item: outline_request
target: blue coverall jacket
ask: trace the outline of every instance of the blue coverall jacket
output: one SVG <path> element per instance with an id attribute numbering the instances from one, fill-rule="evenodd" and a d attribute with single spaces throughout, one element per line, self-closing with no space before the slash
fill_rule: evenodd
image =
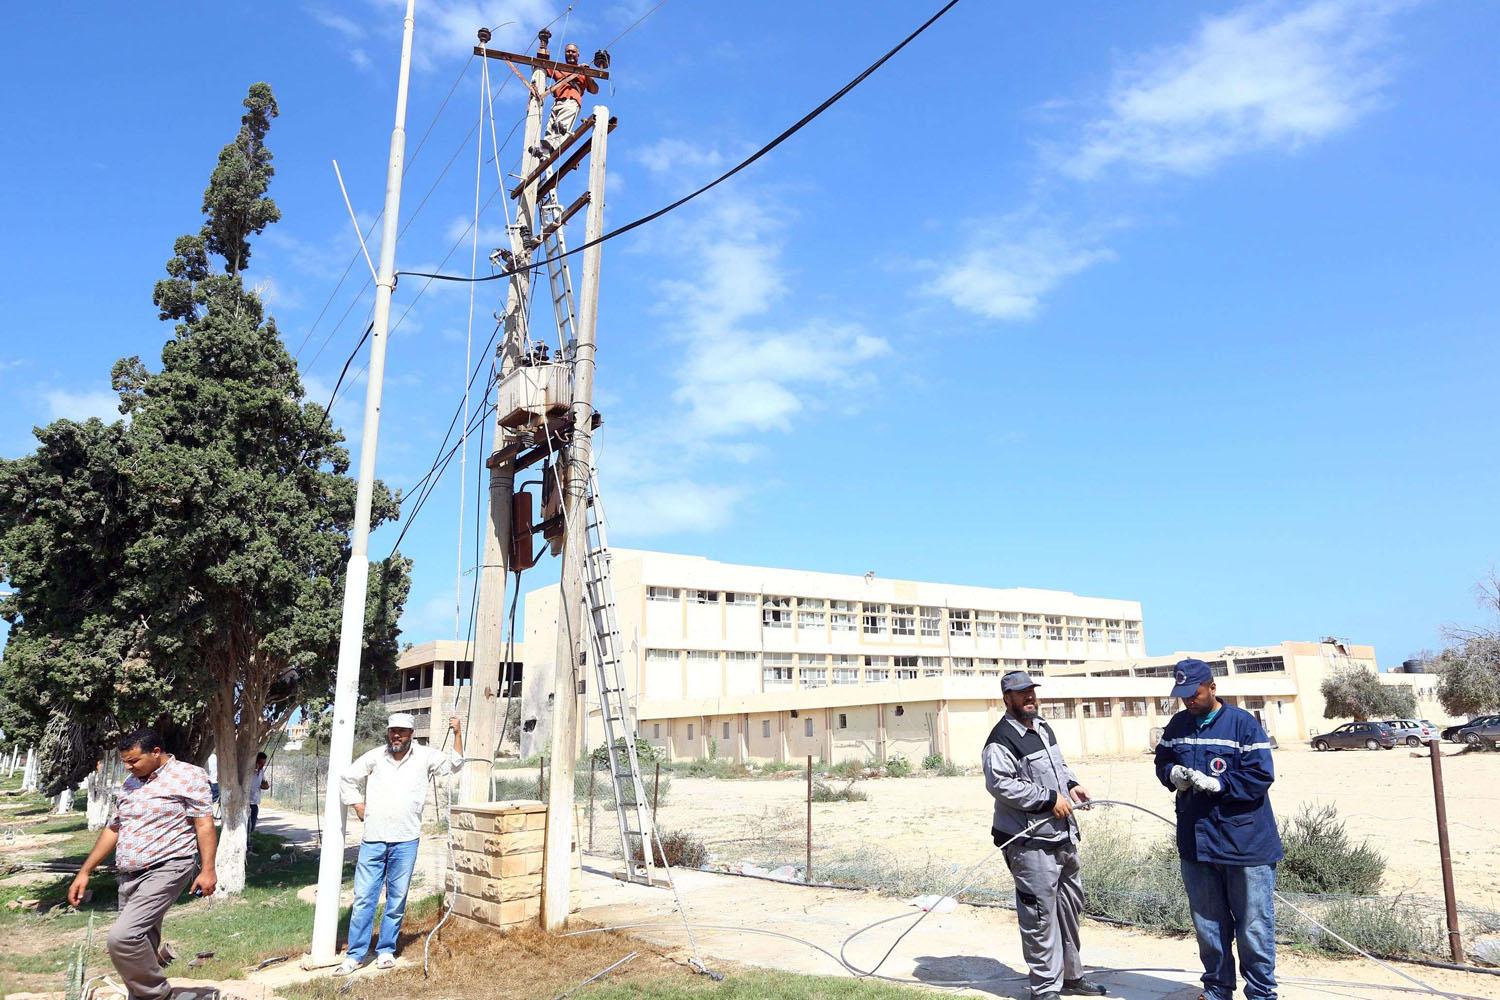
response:
<path id="1" fill-rule="evenodd" d="M 1163 785 L 1175 791 L 1167 775 L 1176 763 L 1218 779 L 1223 789 L 1217 794 L 1190 791 L 1176 796 L 1177 844 L 1181 857 L 1191 861 L 1242 866 L 1275 865 L 1285 854 L 1267 793 L 1274 777 L 1270 739 L 1251 713 L 1224 703 L 1216 717 L 1200 730 L 1193 714 L 1181 710 L 1168 722 L 1155 753 L 1156 774 Z"/>

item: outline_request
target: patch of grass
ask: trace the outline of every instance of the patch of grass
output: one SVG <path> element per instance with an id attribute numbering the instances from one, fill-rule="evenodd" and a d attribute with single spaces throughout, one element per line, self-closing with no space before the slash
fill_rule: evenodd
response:
<path id="1" fill-rule="evenodd" d="M 940 754 L 931 754 L 924 758 L 922 765 L 923 770 L 937 776 L 946 777 L 963 776 L 966 772 L 964 768 L 955 764 Z"/>
<path id="2" fill-rule="evenodd" d="M 678 776 L 723 779 L 743 779 L 753 777 L 753 772 L 743 765 L 725 759 L 700 758 L 691 760 L 678 762 L 663 766 L 670 769 L 671 773 Z M 648 788 L 651 781 L 647 780 Z"/>
<path id="3" fill-rule="evenodd" d="M 805 769 L 805 765 L 788 762 L 771 761 L 758 765 L 758 772 L 764 775 L 775 775 L 794 772 L 800 772 Z"/>
<path id="4" fill-rule="evenodd" d="M 522 799 L 546 801 L 544 789 L 540 788 L 537 774 L 533 770 L 529 775 L 496 778 L 493 784 L 495 801 Z M 593 772 L 595 808 L 612 808 L 614 800 L 612 783 L 607 769 Z M 671 780 L 665 773 L 661 777 L 659 790 L 655 789 L 656 782 L 654 774 L 644 775 L 642 781 L 648 804 L 653 800 L 653 794 L 659 803 L 666 803 L 670 792 Z M 590 770 L 585 762 L 574 774 L 574 797 L 576 802 L 585 803 L 589 800 Z M 634 805 L 633 794 L 627 796 L 625 805 Z M 550 769 L 547 778 L 550 784 Z"/>
<path id="5" fill-rule="evenodd" d="M 1170 837 L 1158 839 L 1143 848 L 1127 827 L 1109 822 L 1094 822 L 1080 845 L 1085 911 L 1090 914 L 1173 932 L 1191 932 L 1192 923 L 1175 843 Z"/>
<path id="6" fill-rule="evenodd" d="M 840 789 L 822 781 L 814 781 L 811 797 L 813 802 L 818 803 L 847 802 L 858 802 L 867 801 L 868 795 L 855 787 L 855 781 L 851 780 Z"/>
<path id="7" fill-rule="evenodd" d="M 653 845 L 654 864 L 697 869 L 706 864 L 708 859 L 708 850 L 700 839 L 688 831 L 664 831 L 658 834 L 659 843 Z M 638 863 L 645 856 L 638 838 L 633 845 L 632 852 L 634 858 Z"/>
<path id="8" fill-rule="evenodd" d="M 863 776 L 868 768 L 872 766 L 878 768 L 878 764 L 869 763 L 855 759 L 848 759 L 823 768 L 822 773 L 827 776 L 851 781 Z"/>
<path id="9" fill-rule="evenodd" d="M 1305 804 L 1297 815 L 1281 823 L 1281 835 L 1286 855 L 1277 871 L 1281 890 L 1293 892 L 1368 895 L 1375 893 L 1381 885 L 1385 864 L 1383 856 L 1366 841 L 1354 844 L 1332 805 L 1317 807 Z"/>

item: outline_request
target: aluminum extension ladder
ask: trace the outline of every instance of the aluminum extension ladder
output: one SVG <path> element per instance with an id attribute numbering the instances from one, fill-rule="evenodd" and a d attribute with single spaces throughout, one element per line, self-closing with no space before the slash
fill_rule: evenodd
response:
<path id="1" fill-rule="evenodd" d="M 584 597 L 589 609 L 591 656 L 612 781 L 626 880 L 651 885 L 655 854 L 650 846 L 657 841 L 636 750 L 636 735 L 621 656 L 621 645 L 610 571 L 610 557 L 596 469 L 590 468 L 585 508 L 585 541 L 586 547 Z"/>
<path id="2" fill-rule="evenodd" d="M 558 346 L 559 356 L 571 356 L 576 344 L 575 329 L 576 311 L 570 273 L 563 255 L 566 251 L 562 218 L 564 209 L 558 201 L 555 187 L 545 195 L 541 208 L 543 246 L 549 281 L 551 299 L 559 337 Z"/>

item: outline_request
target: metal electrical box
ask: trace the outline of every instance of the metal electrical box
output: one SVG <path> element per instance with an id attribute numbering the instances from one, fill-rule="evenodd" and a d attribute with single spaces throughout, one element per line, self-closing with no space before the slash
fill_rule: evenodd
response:
<path id="1" fill-rule="evenodd" d="M 513 429 L 544 420 L 548 417 L 565 411 L 572 403 L 572 392 L 568 366 L 557 363 L 546 363 L 537 365 L 515 368 L 502 379 L 497 389 L 497 408 L 502 426 Z"/>

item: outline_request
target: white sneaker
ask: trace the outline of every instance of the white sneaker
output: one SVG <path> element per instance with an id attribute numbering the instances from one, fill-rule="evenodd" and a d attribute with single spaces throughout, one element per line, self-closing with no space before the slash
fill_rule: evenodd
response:
<path id="1" fill-rule="evenodd" d="M 382 953 L 378 955 L 375 965 L 377 969 L 385 970 L 394 968 L 396 964 L 396 960 L 394 954 L 390 953 Z"/>

